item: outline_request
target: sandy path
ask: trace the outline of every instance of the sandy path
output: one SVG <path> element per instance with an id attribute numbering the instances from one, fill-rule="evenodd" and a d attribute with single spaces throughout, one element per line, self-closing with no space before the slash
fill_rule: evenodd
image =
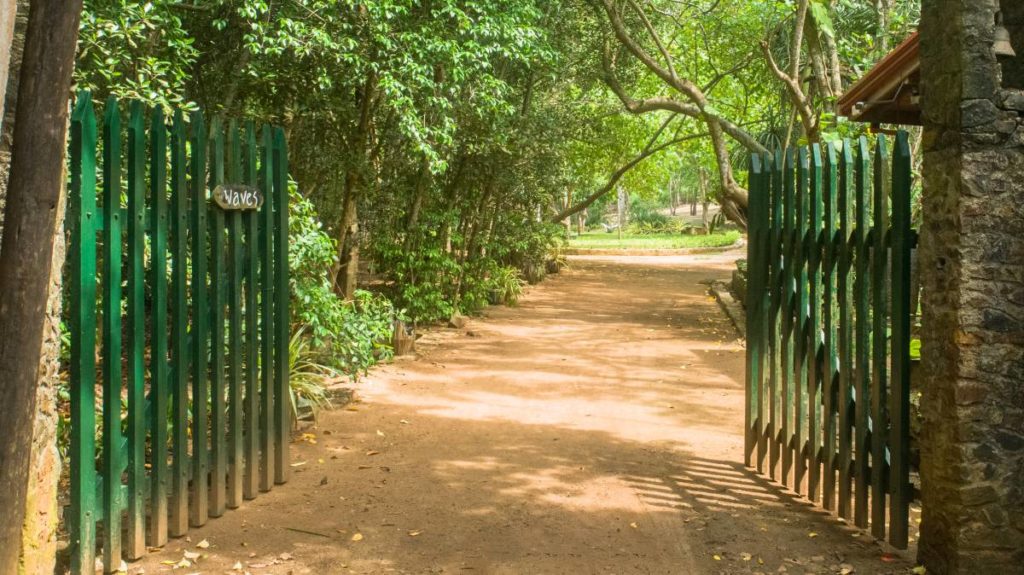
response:
<path id="1" fill-rule="evenodd" d="M 776 572 L 801 573 L 907 573 L 908 563 L 884 561 L 879 546 L 742 468 L 743 349 L 700 281 L 727 277 L 734 255 L 657 258 L 578 258 L 570 270 L 532 289 L 518 308 L 493 308 L 462 330 L 437 330 L 419 341 L 420 358 L 379 368 L 357 386 L 362 401 L 349 409 L 322 414 L 314 443 L 296 443 L 294 480 L 253 501 L 139 563 L 149 573 L 163 572 L 187 550 L 203 553 L 198 564 L 177 573 L 231 573 L 237 561 L 252 573 L 456 573 L 539 574 L 636 573 L 679 574 Z M 205 538 L 210 548 L 194 549 Z"/>

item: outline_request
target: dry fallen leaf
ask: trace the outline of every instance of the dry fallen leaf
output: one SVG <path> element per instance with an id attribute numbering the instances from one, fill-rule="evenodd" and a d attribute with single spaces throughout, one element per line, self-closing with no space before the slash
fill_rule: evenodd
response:
<path id="1" fill-rule="evenodd" d="M 721 561 L 721 557 L 717 554 L 713 556 L 714 560 L 719 561 Z"/>
<path id="2" fill-rule="evenodd" d="M 364 536 L 360 533 L 355 533 L 351 538 L 352 541 L 357 542 L 362 540 Z"/>
<path id="3" fill-rule="evenodd" d="M 408 536 L 415 537 L 420 535 L 424 532 L 421 530 L 413 530 L 408 532 Z"/>
<path id="4" fill-rule="evenodd" d="M 631 528 L 636 529 L 638 528 L 638 526 L 636 522 L 632 522 L 629 524 Z"/>
<path id="5" fill-rule="evenodd" d="M 741 557 L 743 561 L 750 561 L 752 560 L 752 556 L 750 553 L 742 552 L 741 553 Z"/>
<path id="6" fill-rule="evenodd" d="M 401 422 L 399 423 L 404 424 L 409 424 L 409 422 L 407 420 L 403 419 L 399 421 Z"/>
<path id="7" fill-rule="evenodd" d="M 385 433 L 380 430 L 377 430 L 376 433 L 378 436 L 385 437 Z"/>
<path id="8" fill-rule="evenodd" d="M 810 532 L 809 534 L 808 532 L 808 537 L 813 538 L 815 538 L 819 535 L 815 532 Z"/>
<path id="9" fill-rule="evenodd" d="M 380 453 L 379 451 L 371 450 L 369 451 L 367 451 L 365 455 L 370 456 L 378 455 Z"/>
<path id="10" fill-rule="evenodd" d="M 188 551 L 187 550 L 183 553 L 185 559 L 193 561 L 199 559 L 201 553 Z"/>
<path id="11" fill-rule="evenodd" d="M 195 545 L 197 548 L 204 549 L 209 548 L 210 544 L 209 544 L 208 540 L 204 539 Z"/>
<path id="12" fill-rule="evenodd" d="M 243 570 L 243 566 L 241 562 L 237 562 L 232 566 L 232 570 L 237 571 L 241 571 Z"/>

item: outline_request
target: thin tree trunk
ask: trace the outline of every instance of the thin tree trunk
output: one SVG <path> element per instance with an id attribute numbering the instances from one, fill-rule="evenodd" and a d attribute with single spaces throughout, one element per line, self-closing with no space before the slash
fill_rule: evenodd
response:
<path id="1" fill-rule="evenodd" d="M 710 234 L 710 224 L 708 214 L 708 195 L 707 191 L 708 183 L 708 177 L 704 168 L 700 168 L 700 192 L 702 208 L 702 226 L 706 235 Z"/>
<path id="2" fill-rule="evenodd" d="M 417 177 L 413 200 L 412 200 L 407 217 L 406 224 L 406 233 L 403 245 L 406 252 L 410 252 L 414 248 L 415 242 L 417 236 L 416 231 L 425 196 L 431 180 L 431 176 L 429 166 L 429 160 L 425 157 L 421 162 L 420 172 Z"/>
<path id="3" fill-rule="evenodd" d="M 60 213 L 65 138 L 68 118 L 68 100 L 83 0 L 34 0 L 31 5 L 19 89 L 11 171 L 7 195 L 4 235 L 0 249 L 0 411 L 4 414 L 0 424 L 0 507 L 0 575 L 17 573 L 24 515 L 38 376 L 49 291 L 51 266 L 40 263 L 52 261 L 54 235 Z"/>
<path id="4" fill-rule="evenodd" d="M 371 71 L 367 75 L 362 90 L 360 109 L 360 118 L 356 129 L 353 164 L 348 167 L 345 178 L 345 188 L 338 242 L 338 263 L 332 275 L 335 289 L 344 299 L 352 299 L 357 285 L 359 256 L 357 207 L 365 179 L 365 172 L 368 168 L 369 143 L 375 105 L 378 80 L 377 74 Z"/>

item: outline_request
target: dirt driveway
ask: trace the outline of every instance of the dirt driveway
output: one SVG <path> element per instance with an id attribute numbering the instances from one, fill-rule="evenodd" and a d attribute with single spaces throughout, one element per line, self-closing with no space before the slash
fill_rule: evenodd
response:
<path id="1" fill-rule="evenodd" d="M 532 289 L 517 308 L 492 308 L 460 330 L 440 329 L 419 340 L 420 357 L 376 369 L 356 387 L 361 403 L 322 415 L 319 426 L 293 448 L 293 480 L 132 566 L 150 574 L 166 571 L 188 551 L 202 553 L 198 563 L 174 572 L 214 574 L 455 573 L 504 574 L 907 573 L 912 564 L 883 550 L 874 542 L 745 470 L 742 465 L 743 347 L 699 281 L 727 277 L 736 254 L 649 258 L 575 258 L 571 269 Z"/>

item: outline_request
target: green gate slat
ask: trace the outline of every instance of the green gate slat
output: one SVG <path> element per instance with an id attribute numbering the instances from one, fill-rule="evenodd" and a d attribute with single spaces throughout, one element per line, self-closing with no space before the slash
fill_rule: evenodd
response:
<path id="1" fill-rule="evenodd" d="M 808 272 L 807 292 L 808 308 L 806 343 L 805 376 L 807 389 L 807 461 L 808 467 L 807 496 L 813 502 L 818 502 L 820 489 L 821 401 L 821 327 L 820 318 L 821 302 L 820 278 L 822 211 L 822 157 L 820 145 L 814 144 L 810 151 L 810 183 L 807 195 L 807 219 L 808 229 L 806 239 Z"/>
<path id="2" fill-rule="evenodd" d="M 838 158 L 835 146 L 827 143 L 825 157 L 827 161 L 824 184 L 824 223 L 822 244 L 823 252 L 823 273 L 822 280 L 823 298 L 823 350 L 821 360 L 823 431 L 824 440 L 822 458 L 823 477 L 822 482 L 822 507 L 827 510 L 835 509 L 837 450 L 836 408 L 838 379 L 836 330 L 837 310 L 836 278 L 839 249 L 837 219 Z"/>
<path id="3" fill-rule="evenodd" d="M 275 482 L 281 484 L 290 479 L 290 435 L 292 416 L 289 376 L 290 320 L 290 298 L 288 254 L 289 244 L 289 192 L 288 185 L 289 175 L 287 142 L 284 130 L 279 127 L 274 130 L 274 167 L 275 249 L 276 261 L 274 285 L 275 303 L 275 364 L 276 414 L 274 425 L 276 436 Z"/>
<path id="4" fill-rule="evenodd" d="M 880 539 L 885 537 L 887 456 L 888 422 L 887 405 L 888 383 L 888 345 L 887 336 L 889 303 L 887 286 L 888 250 L 887 242 L 889 190 L 891 186 L 887 140 L 880 134 L 876 140 L 874 158 L 874 216 L 872 258 L 872 338 L 871 422 L 871 529 L 874 536 Z"/>
<path id="5" fill-rule="evenodd" d="M 136 559 L 145 554 L 146 478 L 145 459 L 146 439 L 145 370 L 146 337 L 145 328 L 145 236 L 146 232 L 145 191 L 146 156 L 145 111 L 142 102 L 132 101 L 129 108 L 128 141 L 128 185 L 127 194 L 128 210 L 127 227 L 128 265 L 127 326 L 128 396 L 127 400 L 128 458 L 128 510 L 124 553 L 130 559 Z"/>
<path id="6" fill-rule="evenodd" d="M 102 401 L 103 441 L 102 470 L 104 479 L 103 488 L 103 559 L 105 571 L 109 572 L 121 564 L 121 518 L 119 497 L 123 465 L 120 448 L 121 442 L 122 339 L 121 295 L 122 260 L 121 207 L 121 162 L 120 117 L 117 100 L 112 97 L 106 101 L 103 124 L 103 215 L 105 222 L 103 237 L 102 275 L 103 337 L 102 354 L 103 396 Z"/>
<path id="7" fill-rule="evenodd" d="M 766 152 L 761 158 L 762 172 L 759 181 L 758 193 L 760 198 L 757 208 L 759 217 L 757 256 L 759 260 L 757 289 L 758 335 L 762 344 L 757 359 L 759 388 L 758 403 L 757 434 L 757 468 L 759 473 L 764 473 L 769 443 L 771 436 L 767 419 L 770 412 L 768 406 L 772 399 L 769 386 L 769 331 L 768 318 L 770 302 L 769 281 L 771 263 L 770 258 L 769 239 L 771 220 L 770 197 L 772 157 Z"/>
<path id="8" fill-rule="evenodd" d="M 809 319 L 808 315 L 809 299 L 808 289 L 809 277 L 807 266 L 809 246 L 808 197 L 808 182 L 809 160 L 806 148 L 800 148 L 797 153 L 796 238 L 796 257 L 794 263 L 794 272 L 796 284 L 796 309 L 794 335 L 795 342 L 794 379 L 793 383 L 795 402 L 794 429 L 795 445 L 795 464 L 793 490 L 798 494 L 803 494 L 808 467 L 809 445 L 809 436 L 807 425 L 807 367 Z"/>
<path id="9" fill-rule="evenodd" d="M 192 410 L 193 414 L 191 471 L 192 475 L 192 494 L 190 502 L 190 525 L 195 526 L 205 525 L 209 515 L 209 453 L 208 449 L 209 433 L 209 345 L 210 317 L 208 305 L 208 227 L 206 177 L 206 149 L 207 139 L 204 116 L 201 111 L 195 111 L 190 114 L 191 131 L 190 168 L 191 173 L 190 184 L 191 207 L 190 232 L 192 243 L 191 263 L 192 345 Z"/>
<path id="10" fill-rule="evenodd" d="M 782 333 L 782 416 L 781 431 L 783 440 L 781 481 L 783 486 L 790 486 L 796 446 L 794 430 L 795 400 L 793 381 L 795 369 L 794 329 L 796 309 L 796 261 L 797 253 L 794 186 L 795 151 L 789 148 L 786 153 L 783 181 L 784 259 L 784 273 L 781 280 L 784 285 Z"/>
<path id="11" fill-rule="evenodd" d="M 273 191 L 274 180 L 273 169 L 273 141 L 270 126 L 263 124 L 261 132 L 259 175 L 259 185 L 264 197 L 264 203 L 258 214 L 258 227 L 260 258 L 259 267 L 260 303 L 261 318 L 260 323 L 260 386 L 261 390 L 260 421 L 260 473 L 259 490 L 270 491 L 274 483 L 274 385 L 273 336 L 274 305 L 273 284 L 274 276 Z"/>
<path id="12" fill-rule="evenodd" d="M 70 201 L 72 229 L 70 314 L 71 330 L 70 400 L 71 434 L 70 496 L 71 514 L 69 524 L 72 573 L 92 572 L 94 566 L 97 510 L 96 505 L 95 437 L 95 407 L 96 287 L 96 240 L 94 222 L 98 219 L 96 209 L 96 158 L 97 130 L 91 95 L 82 91 L 77 98 L 71 119 L 70 134 L 71 180 Z"/>
<path id="13" fill-rule="evenodd" d="M 753 454 L 757 439 L 755 429 L 758 413 L 758 397 L 760 393 L 760 379 L 755 360 L 760 351 L 761 344 L 760 333 L 756 324 L 756 313 L 757 305 L 755 301 L 759 296 L 757 283 L 758 270 L 762 263 L 757 257 L 758 231 L 761 225 L 760 219 L 762 214 L 759 208 L 759 191 L 762 174 L 760 157 L 751 154 L 749 173 L 748 235 L 747 252 L 749 293 L 752 299 L 747 299 L 746 314 L 746 333 L 745 372 L 747 384 L 745 388 L 744 439 L 744 462 L 747 467 L 753 466 Z"/>
<path id="14" fill-rule="evenodd" d="M 838 408 L 839 489 L 838 513 L 841 518 L 848 519 L 852 518 L 851 507 L 853 468 L 853 395 L 852 388 L 854 359 L 853 355 L 852 258 L 853 218 L 851 188 L 854 182 L 853 144 L 847 138 L 843 143 L 841 160 L 838 204 L 839 208 L 839 238 L 838 303 L 839 307 L 838 346 L 839 377 Z"/>
<path id="15" fill-rule="evenodd" d="M 255 498 L 257 494 L 259 474 L 258 465 L 259 456 L 258 433 L 260 415 L 258 397 L 259 393 L 258 366 L 258 299 L 257 294 L 259 257 L 257 229 L 258 215 L 257 211 L 248 211 L 244 213 L 245 227 L 246 270 L 245 287 L 245 336 L 246 358 L 245 429 L 245 468 L 243 494 L 245 499 Z M 254 124 L 250 121 L 246 123 L 245 132 L 246 148 L 245 183 L 249 185 L 257 185 L 257 158 L 258 154 Z"/>
<path id="16" fill-rule="evenodd" d="M 870 287 L 869 247 L 867 241 L 870 212 L 869 196 L 870 160 L 867 139 L 861 136 L 858 140 L 855 175 L 855 188 L 856 224 L 854 235 L 855 249 L 855 281 L 854 286 L 855 326 L 854 343 L 855 363 L 854 367 L 855 411 L 855 481 L 855 508 L 854 513 L 855 525 L 864 529 L 868 524 L 868 488 L 870 472 L 868 437 L 870 381 L 870 340 L 871 322 L 869 313 Z"/>
<path id="17" fill-rule="evenodd" d="M 211 240 L 210 294 L 212 302 L 211 323 L 211 413 L 210 421 L 211 431 L 211 478 L 209 508 L 209 516 L 220 517 L 226 509 L 227 456 L 225 438 L 226 429 L 225 384 L 225 308 L 226 304 L 225 215 L 224 210 L 213 208 L 212 213 Z M 210 190 L 224 183 L 224 138 L 222 122 L 218 117 L 212 122 L 210 138 L 212 144 L 210 152 Z"/>
<path id="18" fill-rule="evenodd" d="M 168 219 L 167 186 L 167 139 L 165 119 L 161 108 L 157 107 L 152 113 L 150 135 L 150 151 L 151 253 L 150 282 L 152 286 L 153 312 L 151 316 L 151 337 L 152 347 L 150 363 L 151 383 L 150 396 L 151 476 L 150 501 L 150 523 L 149 546 L 161 547 L 168 541 L 168 497 L 169 493 L 167 409 L 169 395 L 167 301 L 168 294 L 167 279 Z"/>
<path id="19" fill-rule="evenodd" d="M 770 277 L 770 302 L 768 323 L 769 335 L 769 392 L 771 396 L 768 430 L 771 437 L 769 459 L 769 478 L 778 479 L 779 465 L 783 439 L 780 434 L 779 420 L 783 412 L 783 406 L 780 401 L 782 370 L 782 360 L 780 314 L 782 307 L 785 271 L 782 255 L 783 230 L 782 232 L 783 197 L 782 182 L 783 158 L 780 150 L 775 151 L 770 167 L 769 198 L 771 210 L 770 231 L 769 235 L 771 272 Z"/>
<path id="20" fill-rule="evenodd" d="M 242 283 L 244 263 L 242 216 L 240 212 L 228 213 L 230 277 L 227 296 L 230 303 L 229 320 L 229 341 L 228 418 L 230 453 L 227 502 L 229 508 L 238 508 L 243 500 L 243 485 L 245 454 L 243 447 L 243 400 L 244 384 L 242 368 L 246 358 L 243 347 L 243 300 Z M 228 126 L 228 182 L 237 183 L 242 181 L 241 154 L 241 140 L 237 123 L 234 119 Z"/>
<path id="21" fill-rule="evenodd" d="M 186 127 L 181 110 L 175 110 L 171 138 L 171 180 L 170 229 L 172 271 L 171 294 L 171 349 L 172 437 L 171 492 L 169 532 L 173 536 L 182 536 L 187 532 L 189 515 L 188 472 L 188 409 L 189 353 L 187 324 L 188 318 L 187 295 L 187 264 L 188 195 L 186 175 L 187 166 L 186 153 Z"/>
<path id="22" fill-rule="evenodd" d="M 891 278 L 893 294 L 892 303 L 891 381 L 892 389 L 890 402 L 891 431 L 889 438 L 891 457 L 890 482 L 890 510 L 889 543 L 904 550 L 908 543 L 908 521 L 911 492 L 909 478 L 910 359 L 911 299 L 910 283 L 911 253 L 911 154 L 907 132 L 901 131 L 897 134 L 893 158 L 892 185 L 892 257 Z"/>

